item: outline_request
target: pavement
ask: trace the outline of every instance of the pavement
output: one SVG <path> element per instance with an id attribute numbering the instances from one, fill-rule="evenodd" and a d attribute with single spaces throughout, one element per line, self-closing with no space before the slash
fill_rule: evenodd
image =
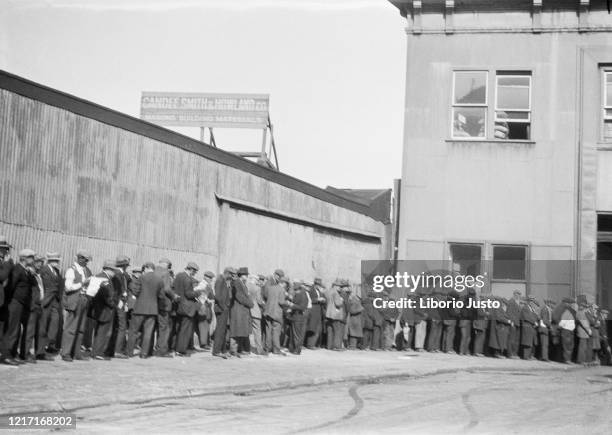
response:
<path id="1" fill-rule="evenodd" d="M 77 413 L 108 406 L 141 406 L 157 401 L 176 399 L 191 399 L 210 396 L 231 394 L 237 396 L 318 386 L 322 389 L 341 383 L 358 383 L 400 381 L 436 375 L 450 375 L 458 373 L 552 372 L 575 376 L 577 372 L 594 370 L 577 366 L 543 362 L 464 356 L 436 353 L 351 351 L 304 350 L 301 356 L 251 356 L 225 360 L 213 357 L 208 353 L 197 353 L 188 358 L 114 359 L 110 361 L 76 361 L 69 363 L 59 360 L 23 365 L 18 367 L 0 366 L 0 417 L 21 413 L 61 411 Z M 611 368 L 600 368 L 608 373 L 612 373 Z"/>

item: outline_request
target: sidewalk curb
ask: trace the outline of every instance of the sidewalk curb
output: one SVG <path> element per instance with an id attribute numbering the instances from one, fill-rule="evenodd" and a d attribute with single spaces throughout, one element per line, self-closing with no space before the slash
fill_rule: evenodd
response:
<path id="1" fill-rule="evenodd" d="M 153 395 L 135 400 L 129 400 L 118 398 L 114 400 L 100 400 L 83 398 L 77 401 L 63 402 L 53 402 L 46 404 L 33 405 L 26 410 L 22 409 L 4 409 L 0 417 L 6 417 L 17 414 L 54 412 L 73 413 L 80 410 L 115 405 L 139 405 L 158 401 L 231 394 L 240 395 L 248 395 L 258 393 L 297 388 L 312 387 L 345 383 L 378 383 L 396 379 L 409 378 L 419 379 L 425 377 L 464 372 L 472 373 L 479 372 L 525 372 L 576 371 L 589 368 L 581 366 L 569 366 L 556 364 L 548 367 L 535 368 L 479 366 L 431 370 L 409 370 L 402 372 L 378 375 L 357 375 L 341 377 L 313 378 L 307 381 L 287 381 L 275 383 L 267 383 L 247 384 L 224 388 L 207 388 L 192 390 L 178 390 L 172 394 L 158 395 Z"/>

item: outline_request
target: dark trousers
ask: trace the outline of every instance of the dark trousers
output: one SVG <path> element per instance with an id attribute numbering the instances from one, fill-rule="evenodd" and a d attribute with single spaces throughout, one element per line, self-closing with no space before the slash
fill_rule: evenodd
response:
<path id="1" fill-rule="evenodd" d="M 185 354 L 189 345 L 193 338 L 193 317 L 184 316 L 180 315 L 182 316 L 177 316 L 176 320 L 178 323 L 178 334 L 177 334 L 175 350 L 179 353 Z"/>
<path id="2" fill-rule="evenodd" d="M 210 342 L 210 321 L 207 317 L 196 314 L 194 318 L 194 325 L 196 328 L 195 330 L 198 337 L 200 347 L 205 347 L 209 346 Z"/>
<path id="3" fill-rule="evenodd" d="M 89 306 L 84 319 L 83 328 L 83 334 L 82 338 L 80 342 L 86 349 L 91 349 L 93 344 L 94 329 L 95 325 L 95 320 L 91 316 L 89 312 Z"/>
<path id="4" fill-rule="evenodd" d="M 548 331 L 544 332 L 540 332 L 539 334 L 540 350 L 540 356 L 541 360 L 546 361 L 550 360 L 549 359 L 549 335 Z"/>
<path id="5" fill-rule="evenodd" d="M 316 327 L 315 327 L 313 331 L 308 331 L 306 335 L 306 346 L 309 348 L 317 347 L 319 344 L 319 338 L 321 334 L 322 326 L 320 321 Z"/>
<path id="6" fill-rule="evenodd" d="M 509 330 L 508 343 L 508 356 L 512 357 L 514 356 L 518 356 L 518 352 L 520 343 L 520 328 L 517 326 L 513 326 L 511 325 Z"/>
<path id="7" fill-rule="evenodd" d="M 382 348 L 381 341 L 382 332 L 381 330 L 381 326 L 376 325 L 373 327 L 372 334 L 372 342 L 370 348 L 370 349 L 374 350 L 378 350 Z"/>
<path id="8" fill-rule="evenodd" d="M 280 338 L 282 327 L 282 323 L 275 320 L 268 316 L 264 317 L 265 325 L 264 323 L 265 328 L 264 332 L 265 336 L 265 347 L 267 352 L 280 353 Z"/>
<path id="9" fill-rule="evenodd" d="M 443 325 L 442 346 L 442 350 L 445 352 L 454 352 L 454 343 L 456 328 L 456 321 L 451 321 Z"/>
<path id="10" fill-rule="evenodd" d="M 292 337 L 291 346 L 290 351 L 296 354 L 300 354 L 301 352 L 302 346 L 304 339 L 305 326 L 306 320 L 304 316 L 297 316 L 292 319 L 291 331 Z"/>
<path id="11" fill-rule="evenodd" d="M 226 339 L 228 322 L 229 316 L 229 311 L 224 311 L 217 314 L 216 323 L 216 327 L 214 333 L 213 354 L 221 354 L 227 352 L 227 343 Z"/>
<path id="12" fill-rule="evenodd" d="M 441 333 L 442 325 L 440 320 L 431 320 L 429 332 L 427 340 L 427 351 L 435 351 L 440 349 Z"/>
<path id="13" fill-rule="evenodd" d="M 471 324 L 467 322 L 460 324 L 460 336 L 459 355 L 468 355 L 470 352 L 469 348 L 471 336 Z"/>
<path id="14" fill-rule="evenodd" d="M 126 353 L 126 336 L 128 324 L 127 323 L 127 314 L 123 308 L 115 308 L 115 320 L 113 330 L 113 334 L 115 337 L 114 343 L 110 343 L 112 347 L 114 344 L 114 353 Z"/>
<path id="15" fill-rule="evenodd" d="M 587 338 L 578 338 L 578 344 L 576 360 L 577 363 L 580 364 L 586 363 L 588 361 L 588 351 L 589 339 Z"/>
<path id="16" fill-rule="evenodd" d="M 94 333 L 92 345 L 92 356 L 103 356 L 108 353 L 109 342 L 111 338 L 113 329 L 113 321 L 101 322 L 94 320 L 94 324 L 93 331 Z"/>
<path id="17" fill-rule="evenodd" d="M 371 347 L 373 335 L 373 330 L 371 329 L 365 329 L 364 327 L 363 331 L 362 346 L 363 349 L 370 349 Z"/>
<path id="18" fill-rule="evenodd" d="M 561 334 L 562 356 L 562 362 L 569 362 L 571 361 L 574 349 L 574 331 L 570 331 L 565 329 L 560 329 Z"/>
<path id="19" fill-rule="evenodd" d="M 22 332 L 22 340 L 23 344 L 21 354 L 24 358 L 30 354 L 30 350 L 34 347 L 34 355 L 36 356 L 45 354 L 46 342 L 46 336 L 43 329 L 42 320 L 42 308 L 38 308 L 30 311 L 26 329 Z"/>
<path id="20" fill-rule="evenodd" d="M 331 350 L 336 349 L 341 349 L 344 335 L 344 327 L 345 325 L 342 321 L 338 320 L 327 319 L 327 349 Z"/>
<path id="21" fill-rule="evenodd" d="M 2 358 L 11 358 L 16 356 L 21 330 L 27 328 L 27 323 L 30 310 L 17 300 L 13 299 L 8 306 L 8 317 L 2 345 Z"/>
<path id="22" fill-rule="evenodd" d="M 55 300 L 50 302 L 48 306 L 42 308 L 42 313 L 41 324 L 46 344 L 51 350 L 56 350 L 60 347 L 57 343 L 60 327 L 60 306 L 58 301 Z"/>
<path id="23" fill-rule="evenodd" d="M 87 316 L 88 302 L 87 296 L 81 295 L 74 311 L 69 311 L 65 310 L 64 317 L 64 325 L 62 338 L 61 353 L 62 356 L 73 357 L 81 356 L 81 346 L 85 332 L 87 322 L 89 318 Z"/>
<path id="24" fill-rule="evenodd" d="M 484 344 L 485 340 L 486 332 L 485 330 L 478 329 L 474 329 L 473 348 L 473 353 L 476 355 L 483 355 L 484 353 Z"/>
<path id="25" fill-rule="evenodd" d="M 130 320 L 130 323 L 126 351 L 128 356 L 133 356 L 138 334 L 141 329 L 143 330 L 142 334 L 141 355 L 150 356 L 151 348 L 151 344 L 157 315 L 139 315 L 133 314 Z"/>
<path id="26" fill-rule="evenodd" d="M 158 325 L 157 347 L 160 354 L 164 354 L 168 353 L 169 349 L 170 326 L 170 317 L 169 313 L 164 311 L 160 311 L 157 317 Z"/>

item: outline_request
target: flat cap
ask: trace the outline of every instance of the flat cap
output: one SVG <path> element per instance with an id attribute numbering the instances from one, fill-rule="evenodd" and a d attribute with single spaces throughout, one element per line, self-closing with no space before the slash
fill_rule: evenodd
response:
<path id="1" fill-rule="evenodd" d="M 232 274 L 236 274 L 236 270 L 235 268 L 230 266 L 231 267 L 226 267 L 224 271 L 226 273 Z"/>
<path id="2" fill-rule="evenodd" d="M 258 277 L 259 280 L 264 281 L 266 280 L 266 278 L 263 274 L 259 274 Z"/>
<path id="3" fill-rule="evenodd" d="M 45 258 L 43 255 L 37 254 L 34 257 L 34 261 L 37 262 L 42 262 L 46 259 Z"/>
<path id="4" fill-rule="evenodd" d="M 194 262 L 188 262 L 186 269 L 191 269 L 195 271 L 197 271 L 199 270 L 199 266 Z"/>
<path id="5" fill-rule="evenodd" d="M 336 278 L 332 285 L 335 286 L 342 287 L 343 285 L 344 280 L 340 279 L 341 278 Z"/>
<path id="6" fill-rule="evenodd" d="M 604 315 L 605 315 L 609 314 L 609 310 L 605 309 L 603 309 L 603 308 L 599 310 L 600 313 Z"/>
<path id="7" fill-rule="evenodd" d="M 577 301 L 573 298 L 569 297 L 564 297 L 562 300 L 562 302 L 566 303 L 571 304 L 575 303 Z"/>
<path id="8" fill-rule="evenodd" d="M 248 267 L 240 267 L 237 272 L 237 275 L 240 276 L 245 275 L 249 275 L 249 272 Z"/>
<path id="9" fill-rule="evenodd" d="M 172 262 L 167 258 L 162 258 L 158 260 L 158 263 L 164 263 L 169 265 L 170 267 L 172 264 Z"/>
<path id="10" fill-rule="evenodd" d="M 317 285 L 322 286 L 322 279 L 318 277 L 317 277 L 315 278 L 314 279 L 314 284 Z"/>
<path id="11" fill-rule="evenodd" d="M 19 253 L 19 257 L 21 258 L 34 257 L 36 256 L 36 252 L 31 249 L 27 248 L 26 249 L 22 249 Z"/>
<path id="12" fill-rule="evenodd" d="M 285 274 L 283 270 L 281 269 L 276 269 L 274 272 L 274 274 L 278 275 L 281 278 L 285 276 Z"/>
<path id="13" fill-rule="evenodd" d="M 153 262 L 147 262 L 143 264 L 142 270 L 145 270 L 143 269 L 148 268 L 154 270 L 155 268 L 155 266 Z"/>
<path id="14" fill-rule="evenodd" d="M 59 261 L 61 260 L 61 256 L 59 252 L 47 252 L 46 255 L 47 261 Z"/>
<path id="15" fill-rule="evenodd" d="M 520 295 L 522 294 L 521 291 L 517 290 L 514 290 L 513 293 L 513 295 Z"/>
<path id="16" fill-rule="evenodd" d="M 129 266 L 130 262 L 130 258 L 124 255 L 121 255 L 116 257 L 116 266 L 119 267 L 124 267 Z"/>
<path id="17" fill-rule="evenodd" d="M 78 250 L 76 255 L 79 257 L 86 259 L 89 261 L 93 260 L 92 259 L 92 255 L 87 251 L 82 249 L 80 250 Z"/>
<path id="18" fill-rule="evenodd" d="M 206 271 L 204 274 L 204 276 L 210 279 L 212 279 L 216 276 L 215 275 L 212 271 Z"/>
<path id="19" fill-rule="evenodd" d="M 110 259 L 105 259 L 103 265 L 102 269 L 107 269 L 116 270 L 115 261 Z"/>
<path id="20" fill-rule="evenodd" d="M 2 235 L 0 235 L 0 248 L 12 248 L 13 246 L 8 243 L 6 236 Z"/>

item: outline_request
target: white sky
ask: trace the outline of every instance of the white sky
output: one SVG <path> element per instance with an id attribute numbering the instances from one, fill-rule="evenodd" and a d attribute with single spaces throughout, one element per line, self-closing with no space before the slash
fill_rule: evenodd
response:
<path id="1" fill-rule="evenodd" d="M 396 8 L 385 0 L 0 0 L 0 68 L 10 72 L 134 116 L 138 116 L 141 91 L 268 93 L 281 171 L 323 187 L 380 188 L 391 187 L 393 178 L 400 178 L 405 80 L 405 25 Z M 261 132 L 216 130 L 215 134 L 219 147 L 229 150 L 259 150 Z M 181 131 L 199 137 L 197 129 Z"/>

